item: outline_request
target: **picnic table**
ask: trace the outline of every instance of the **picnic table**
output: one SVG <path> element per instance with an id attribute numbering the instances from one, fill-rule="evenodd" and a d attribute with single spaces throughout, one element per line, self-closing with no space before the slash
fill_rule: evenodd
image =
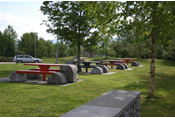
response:
<path id="1" fill-rule="evenodd" d="M 128 58 L 124 59 L 115 59 L 117 60 L 121 60 L 125 61 L 125 62 L 128 66 L 128 63 L 133 63 L 137 60 L 135 59 L 131 59 Z"/>
<path id="2" fill-rule="evenodd" d="M 88 68 L 96 68 L 94 67 L 98 64 L 100 64 L 100 62 L 98 61 L 79 61 L 79 63 L 83 63 L 83 66 L 80 66 L 86 68 L 86 72 L 88 72 Z M 74 64 L 78 63 L 78 61 L 73 61 Z M 95 63 L 96 63 L 96 65 L 92 65 L 90 64 Z"/>
<path id="3" fill-rule="evenodd" d="M 113 66 L 116 65 L 123 64 L 125 62 L 121 60 L 100 60 L 100 64 L 103 65 L 107 65 L 105 66 L 110 65 L 111 65 L 111 69 L 113 69 Z M 107 62 L 109 63 L 104 63 Z"/>
<path id="4" fill-rule="evenodd" d="M 33 66 L 37 66 L 40 68 L 36 68 L 31 70 L 17 70 L 16 73 L 22 73 L 37 74 L 42 74 L 43 76 L 43 81 L 46 81 L 46 74 L 48 74 L 52 75 L 56 72 L 60 72 L 60 70 L 58 69 L 50 69 L 51 66 L 57 66 L 57 67 L 61 65 L 64 65 L 62 64 L 54 64 L 40 63 L 28 63 L 23 65 Z"/>

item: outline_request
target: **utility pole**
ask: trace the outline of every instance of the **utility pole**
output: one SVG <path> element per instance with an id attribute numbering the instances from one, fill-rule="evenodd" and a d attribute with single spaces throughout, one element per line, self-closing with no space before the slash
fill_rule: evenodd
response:
<path id="1" fill-rule="evenodd" d="M 58 62 L 58 34 L 57 36 L 57 44 L 56 57 L 56 62 L 54 62 L 58 64 L 59 60 Z"/>
<path id="2" fill-rule="evenodd" d="M 33 32 L 35 33 L 35 59 L 37 55 L 36 52 L 36 42 L 38 33 L 37 32 Z"/>

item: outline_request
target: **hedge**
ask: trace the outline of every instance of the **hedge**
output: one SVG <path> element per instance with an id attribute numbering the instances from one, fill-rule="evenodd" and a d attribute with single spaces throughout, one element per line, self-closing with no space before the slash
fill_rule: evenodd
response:
<path id="1" fill-rule="evenodd" d="M 13 61 L 13 57 L 8 57 L 0 56 L 0 62 L 12 62 Z"/>

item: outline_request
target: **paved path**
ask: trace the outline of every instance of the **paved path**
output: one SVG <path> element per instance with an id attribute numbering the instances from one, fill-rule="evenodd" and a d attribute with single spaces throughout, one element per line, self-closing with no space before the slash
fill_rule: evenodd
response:
<path id="1" fill-rule="evenodd" d="M 8 82 L 8 77 L 4 78 L 0 78 L 0 82 Z"/>
<path id="2" fill-rule="evenodd" d="M 0 64 L 16 64 L 16 62 L 0 62 Z"/>
<path id="3" fill-rule="evenodd" d="M 74 83 L 60 84 L 47 84 L 47 81 L 42 81 L 42 79 L 37 79 L 33 80 L 28 80 L 22 83 L 31 84 L 35 84 L 48 85 L 53 85 L 66 86 L 71 85 Z M 0 82 L 9 82 L 8 79 L 8 77 L 4 78 L 0 78 Z M 80 82 L 83 80 L 80 79 L 76 82 Z"/>
<path id="4" fill-rule="evenodd" d="M 115 72 L 110 72 L 106 73 L 102 73 L 102 75 L 109 75 L 117 73 Z M 91 74 L 91 72 L 79 72 L 82 74 L 95 75 L 97 75 L 95 74 Z M 96 74 L 98 75 L 100 75 L 100 74 Z"/>

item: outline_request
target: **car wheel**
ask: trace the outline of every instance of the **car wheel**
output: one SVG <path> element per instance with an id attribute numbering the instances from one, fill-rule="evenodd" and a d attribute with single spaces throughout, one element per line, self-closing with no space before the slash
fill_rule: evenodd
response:
<path id="1" fill-rule="evenodd" d="M 18 60 L 17 63 L 22 63 L 22 61 L 20 60 Z"/>
<path id="2" fill-rule="evenodd" d="M 39 63 L 38 59 L 37 61 L 36 59 L 35 63 Z"/>

